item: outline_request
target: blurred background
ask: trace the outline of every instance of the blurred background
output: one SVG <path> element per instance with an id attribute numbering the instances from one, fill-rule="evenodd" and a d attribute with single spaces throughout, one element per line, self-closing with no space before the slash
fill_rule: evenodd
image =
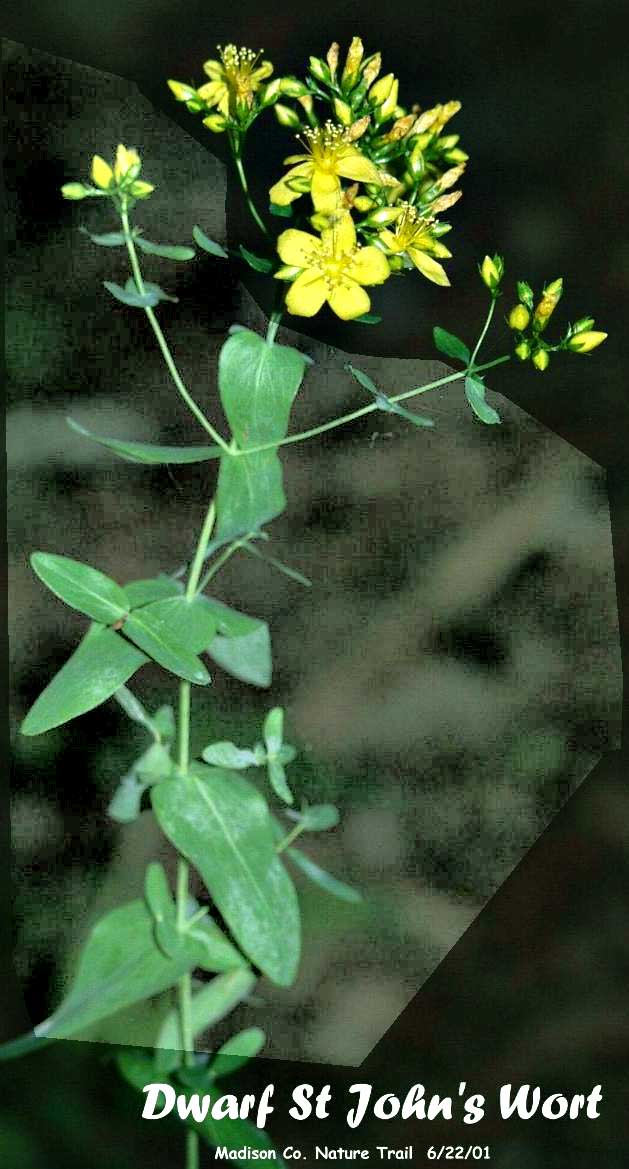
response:
<path id="1" fill-rule="evenodd" d="M 359 910 L 302 890 L 307 944 L 300 981 L 289 994 L 262 987 L 271 1025 L 268 1052 L 296 1060 L 359 1064 L 462 934 L 605 750 L 619 745 L 621 678 L 613 560 L 605 475 L 622 506 L 623 411 L 618 392 L 626 242 L 613 231 L 622 200 L 621 110 L 627 94 L 613 48 L 614 5 L 600 5 L 594 32 L 579 5 L 573 33 L 528 14 L 526 37 L 499 11 L 431 15 L 429 29 L 344 15 L 332 31 L 339 40 L 360 31 L 370 49 L 380 45 L 411 101 L 464 100 L 459 126 L 472 160 L 455 220 L 451 293 L 417 281 L 390 282 L 375 306 L 386 317 L 382 328 L 339 327 L 326 315 L 304 335 L 283 334 L 314 358 L 294 419 L 304 427 L 363 401 L 342 366 L 351 352 L 388 393 L 437 377 L 444 367 L 425 359 L 434 322 L 471 338 L 485 309 L 473 266 L 486 250 L 504 250 L 512 275 L 537 283 L 564 274 L 568 315 L 591 311 L 612 335 L 593 363 L 567 358 L 543 378 L 508 366 L 491 383 L 504 426 L 481 429 L 455 392 L 438 392 L 421 404 L 437 423 L 434 432 L 411 433 L 385 418 L 285 453 L 289 510 L 272 528 L 272 550 L 312 578 L 308 593 L 253 560 L 234 562 L 221 574 L 219 596 L 271 622 L 276 667 L 272 699 L 286 704 L 292 738 L 299 746 L 298 794 L 339 802 L 344 825 L 309 851 L 325 865 L 364 889 Z M 242 11 L 238 23 L 205 19 L 207 49 L 183 27 L 169 37 L 172 6 L 154 8 L 150 46 L 128 7 L 96 34 L 78 13 L 56 40 L 42 6 L 39 27 L 21 34 L 36 50 L 5 43 L 9 249 L 7 295 L 10 702 L 14 765 L 11 792 L 14 962 L 31 1019 L 42 1018 L 59 998 L 77 942 L 102 909 L 138 894 L 144 865 L 161 847 L 148 814 L 127 832 L 108 823 L 103 808 L 141 743 L 112 704 L 38 740 L 15 734 L 22 715 L 80 636 L 81 622 L 45 593 L 27 567 L 30 549 L 64 550 L 124 579 L 177 565 L 185 558 L 208 491 L 207 469 L 148 470 L 114 462 L 65 428 L 66 413 L 98 432 L 177 442 L 192 435 L 143 325 L 105 299 L 100 281 L 121 276 L 119 254 L 91 247 L 75 228 L 108 229 L 98 207 L 85 214 L 57 198 L 61 182 L 82 176 L 93 152 L 111 153 L 118 139 L 139 146 L 157 193 L 142 209 L 147 236 L 185 243 L 195 221 L 212 237 L 254 240 L 233 191 L 225 224 L 226 170 L 207 148 L 221 149 L 164 98 L 162 76 L 193 80 L 217 41 L 261 42 L 280 71 L 299 73 L 307 52 L 324 52 L 330 37 L 323 14 L 304 13 L 301 28 Z M 579 858 L 606 894 L 597 898 L 568 846 L 551 865 L 530 868 L 515 919 L 490 905 L 453 955 L 467 954 L 459 986 L 472 982 L 502 1018 L 519 1020 L 502 1038 L 506 1060 L 539 1016 L 539 976 L 522 966 L 542 932 L 556 990 L 552 1033 L 536 1049 L 564 1083 L 567 1061 L 596 1078 L 601 1019 L 617 1035 L 626 951 L 619 922 L 626 879 L 626 802 L 622 786 L 599 775 L 597 793 L 579 820 Z M 136 1107 L 101 1061 L 108 1048 L 68 1044 L 11 1069 L 0 1147 L 7 1166 L 113 1164 L 98 1135 L 115 1109 L 116 1165 L 154 1163 Z M 151 274 L 181 298 L 163 317 L 182 371 L 206 406 L 215 401 L 214 362 L 226 327 L 234 321 L 261 326 L 264 285 L 206 257 L 189 267 L 152 261 Z M 217 675 L 215 687 L 198 701 L 197 743 L 211 734 L 247 743 L 269 701 Z M 442 1048 L 409 1022 L 410 1005 L 397 1036 L 426 1076 L 453 1073 Z M 262 191 L 287 149 L 270 115 L 250 158 Z M 599 1127 L 568 1158 L 573 1165 L 619 1164 L 612 1125 Z M 554 1165 L 544 1130 L 533 1139 L 527 1129 L 521 1144 L 500 1150 L 503 1166 Z M 48 1085 L 38 1126 L 16 1105 L 24 1078 Z M 466 1039 L 467 1069 L 487 1064 L 487 1040 L 480 1024 Z M 134 77 L 153 104 L 126 82 L 40 52 L 45 49 Z M 161 677 L 146 669 L 138 688 L 148 702 L 164 695 Z M 552 930 L 538 928 L 563 880 L 569 882 Z M 447 1008 L 451 1027 L 465 996 L 453 994 Z M 507 922 L 519 933 L 501 960 Z M 552 433 L 553 426 L 574 440 L 581 452 Z M 78 1135 L 73 1112 L 89 1119 Z"/>

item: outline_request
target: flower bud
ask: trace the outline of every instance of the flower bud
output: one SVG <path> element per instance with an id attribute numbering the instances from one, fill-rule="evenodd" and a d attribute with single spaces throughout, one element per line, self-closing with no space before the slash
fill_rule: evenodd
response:
<path id="1" fill-rule="evenodd" d="M 319 81 L 326 83 L 328 83 L 330 79 L 330 74 L 328 69 L 324 62 L 319 58 L 312 56 L 309 59 L 309 69 L 313 76 Z"/>
<path id="2" fill-rule="evenodd" d="M 282 79 L 276 77 L 265 86 L 262 92 L 261 103 L 263 106 L 267 106 L 275 102 L 280 94 L 280 87 Z"/>
<path id="3" fill-rule="evenodd" d="M 331 217 L 324 213 L 319 212 L 314 214 L 309 221 L 312 227 L 317 231 L 321 232 L 327 229 L 331 226 Z"/>
<path id="4" fill-rule="evenodd" d="M 353 83 L 357 78 L 359 69 L 364 55 L 364 49 L 362 41 L 359 37 L 353 37 L 347 55 L 341 79 L 341 85 L 344 90 L 351 88 Z"/>
<path id="5" fill-rule="evenodd" d="M 344 101 L 338 98 L 335 98 L 333 103 L 336 116 L 339 122 L 346 127 L 350 126 L 353 116 L 350 106 Z"/>
<path id="6" fill-rule="evenodd" d="M 531 286 L 525 281 L 517 281 L 517 292 L 519 301 L 532 311 L 534 302 L 534 295 Z"/>
<path id="7" fill-rule="evenodd" d="M 400 207 L 380 207 L 370 213 L 365 221 L 365 226 L 386 226 L 394 222 L 402 216 L 404 210 Z"/>
<path id="8" fill-rule="evenodd" d="M 454 149 L 446 151 L 443 156 L 446 162 L 457 165 L 466 163 L 469 159 L 469 155 L 458 147 Z"/>
<path id="9" fill-rule="evenodd" d="M 498 254 L 493 257 L 486 255 L 480 267 L 481 278 L 492 293 L 496 292 L 498 288 L 502 278 L 504 270 L 504 261 Z"/>
<path id="10" fill-rule="evenodd" d="M 311 179 L 301 176 L 297 176 L 286 180 L 286 186 L 291 190 L 300 194 L 304 194 L 309 192 L 311 188 Z"/>
<path id="11" fill-rule="evenodd" d="M 92 179 L 96 186 L 104 190 L 108 189 L 114 178 L 112 168 L 99 155 L 94 155 L 92 160 L 91 175 Z"/>
<path id="12" fill-rule="evenodd" d="M 283 95 L 294 98 L 303 97 L 309 93 L 307 86 L 296 78 L 292 77 L 285 77 L 280 80 L 280 91 Z"/>
<path id="13" fill-rule="evenodd" d="M 179 82 L 175 80 L 169 79 L 167 83 L 177 101 L 186 102 L 194 100 L 196 96 L 196 91 L 192 86 Z"/>
<path id="14" fill-rule="evenodd" d="M 573 336 L 577 334 L 592 330 L 595 322 L 593 318 L 586 317 L 578 320 L 571 325 L 569 331 L 569 337 Z"/>
<path id="15" fill-rule="evenodd" d="M 372 105 L 381 105 L 390 95 L 395 83 L 395 79 L 394 74 L 390 73 L 376 81 L 369 91 L 368 98 Z"/>
<path id="16" fill-rule="evenodd" d="M 393 116 L 401 116 L 404 112 L 397 104 L 399 83 L 397 79 L 394 79 L 393 85 L 388 96 L 377 111 L 376 111 L 380 121 L 384 121 Z"/>
<path id="17" fill-rule="evenodd" d="M 283 104 L 277 103 L 274 107 L 275 114 L 280 125 L 293 129 L 298 129 L 302 126 L 299 117 L 295 111 Z"/>
<path id="18" fill-rule="evenodd" d="M 214 133 L 221 133 L 225 131 L 229 122 L 222 114 L 217 113 L 209 115 L 203 119 L 203 123 L 208 129 Z"/>
<path id="19" fill-rule="evenodd" d="M 532 361 L 535 368 L 542 372 L 546 370 L 550 361 L 550 357 L 549 352 L 543 349 L 539 349 L 533 354 Z"/>
<path id="20" fill-rule="evenodd" d="M 117 148 L 116 157 L 114 168 L 114 176 L 118 184 L 124 179 L 130 180 L 137 178 L 141 169 L 141 162 L 139 156 L 135 150 L 126 148 L 123 144 L 119 144 Z"/>
<path id="21" fill-rule="evenodd" d="M 363 213 L 372 209 L 374 205 L 373 200 L 367 196 L 361 195 L 354 200 L 354 205 L 359 212 Z"/>
<path id="22" fill-rule="evenodd" d="M 336 74 L 337 67 L 338 67 L 340 47 L 337 42 L 333 42 L 328 51 L 326 57 L 327 62 L 330 72 L 331 77 L 334 78 Z"/>
<path id="23" fill-rule="evenodd" d="M 349 128 L 348 137 L 351 142 L 358 140 L 365 133 L 369 126 L 371 120 L 369 115 L 365 115 L 351 124 Z"/>
<path id="24" fill-rule="evenodd" d="M 437 120 L 438 116 L 438 108 L 434 108 L 425 111 L 418 117 L 413 127 L 412 134 L 419 135 L 428 131 Z"/>
<path id="25" fill-rule="evenodd" d="M 362 85 L 368 89 L 376 79 L 380 72 L 382 63 L 380 51 L 367 58 L 364 63 L 362 70 Z"/>
<path id="26" fill-rule="evenodd" d="M 297 99 L 299 103 L 302 107 L 306 113 L 308 115 L 312 113 L 314 101 L 313 100 L 313 96 L 309 93 Z"/>
<path id="27" fill-rule="evenodd" d="M 464 174 L 465 166 L 461 165 L 450 169 L 443 173 L 439 179 L 436 185 L 439 191 L 446 191 L 456 184 L 461 176 Z"/>
<path id="28" fill-rule="evenodd" d="M 590 352 L 604 342 L 608 335 L 606 332 L 588 330 L 578 333 L 570 338 L 567 345 L 568 349 L 575 352 L 584 354 Z"/>
<path id="29" fill-rule="evenodd" d="M 419 142 L 416 140 L 408 160 L 408 166 L 412 176 L 416 179 L 420 178 L 425 173 L 425 160 L 423 151 Z"/>
<path id="30" fill-rule="evenodd" d="M 448 209 L 459 201 L 463 194 L 460 190 L 447 193 L 440 196 L 430 205 L 430 213 L 434 215 L 439 214 Z"/>
<path id="31" fill-rule="evenodd" d="M 143 199 L 148 197 L 155 189 L 153 185 L 142 180 L 136 180 L 131 185 L 129 189 L 131 195 L 137 199 Z"/>
<path id="32" fill-rule="evenodd" d="M 283 265 L 274 272 L 274 278 L 282 280 L 293 280 L 303 270 L 297 266 Z"/>
<path id="33" fill-rule="evenodd" d="M 525 361 L 531 356 L 531 348 L 529 342 L 526 340 L 522 340 L 515 348 L 515 353 L 519 360 Z"/>
<path id="34" fill-rule="evenodd" d="M 61 193 L 64 199 L 75 201 L 81 200 L 89 194 L 88 190 L 83 184 L 76 182 L 72 182 L 66 184 L 61 187 Z"/>
<path id="35" fill-rule="evenodd" d="M 563 283 L 562 278 L 558 278 L 545 288 L 541 298 L 535 310 L 533 321 L 534 327 L 537 332 L 541 332 L 546 326 L 550 318 L 561 298 L 563 290 Z"/>
<path id="36" fill-rule="evenodd" d="M 394 273 L 403 271 L 405 266 L 402 256 L 392 255 L 387 257 L 388 264 L 391 271 Z"/>
<path id="37" fill-rule="evenodd" d="M 511 310 L 508 320 L 509 327 L 514 330 L 522 332 L 527 328 L 530 320 L 530 313 L 524 304 L 519 304 Z"/>

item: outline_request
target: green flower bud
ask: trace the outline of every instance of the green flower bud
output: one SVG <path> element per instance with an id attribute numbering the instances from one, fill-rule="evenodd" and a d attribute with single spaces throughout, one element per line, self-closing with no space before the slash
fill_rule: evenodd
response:
<path id="1" fill-rule="evenodd" d="M 227 129 L 228 121 L 222 114 L 216 113 L 209 115 L 203 119 L 203 123 L 208 129 L 214 133 L 222 133 Z"/>
<path id="2" fill-rule="evenodd" d="M 293 129 L 299 129 L 301 126 L 301 122 L 296 112 L 291 108 L 277 102 L 274 107 L 274 111 L 278 121 L 282 126 Z"/>
<path id="3" fill-rule="evenodd" d="M 530 320 L 530 313 L 524 304 L 519 304 L 511 310 L 508 319 L 509 327 L 514 330 L 522 332 L 527 328 Z"/>
<path id="4" fill-rule="evenodd" d="M 480 273 L 483 281 L 493 294 L 496 292 L 501 282 L 504 270 L 504 263 L 503 258 L 496 254 L 493 258 L 488 255 L 486 255 L 480 267 Z"/>
<path id="5" fill-rule="evenodd" d="M 309 59 L 309 69 L 313 76 L 319 81 L 325 83 L 329 83 L 330 79 L 330 75 L 329 70 L 323 61 L 319 58 L 312 56 Z"/>
<path id="6" fill-rule="evenodd" d="M 64 199 L 76 201 L 81 200 L 88 196 L 89 192 L 87 188 L 83 184 L 76 182 L 72 182 L 66 184 L 61 187 L 61 193 Z"/>
<path id="7" fill-rule="evenodd" d="M 608 335 L 606 332 L 588 330 L 578 333 L 570 338 L 567 345 L 568 349 L 575 352 L 584 354 L 590 352 L 604 342 Z"/>
<path id="8" fill-rule="evenodd" d="M 578 320 L 569 327 L 569 336 L 571 337 L 577 334 L 592 330 L 595 322 L 593 318 L 586 317 Z"/>
<path id="9" fill-rule="evenodd" d="M 333 103 L 336 116 L 338 120 L 343 126 L 348 127 L 351 125 L 353 118 L 352 110 L 346 102 L 338 98 L 335 98 Z"/>
<path id="10" fill-rule="evenodd" d="M 517 292 L 519 301 L 527 307 L 531 311 L 533 310 L 534 294 L 530 285 L 524 281 L 517 281 Z"/>
<path id="11" fill-rule="evenodd" d="M 261 98 L 261 104 L 264 106 L 268 106 L 274 102 L 280 94 L 280 88 L 282 79 L 278 78 L 274 78 L 263 90 Z"/>
<path id="12" fill-rule="evenodd" d="M 130 194 L 137 199 L 143 199 L 148 197 L 155 189 L 153 185 L 142 180 L 138 180 L 133 182 L 129 188 Z"/>
<path id="13" fill-rule="evenodd" d="M 538 349 L 533 355 L 532 361 L 535 368 L 542 372 L 546 370 L 550 361 L 550 356 L 547 350 L 542 349 Z"/>
<path id="14" fill-rule="evenodd" d="M 184 102 L 193 101 L 196 97 L 196 90 L 192 86 L 179 82 L 175 80 L 169 79 L 167 83 L 177 101 Z"/>
<path id="15" fill-rule="evenodd" d="M 515 353 L 519 360 L 525 361 L 531 356 L 531 348 L 529 342 L 526 340 L 522 340 L 515 348 Z"/>
<path id="16" fill-rule="evenodd" d="M 402 208 L 398 207 L 380 207 L 370 213 L 364 222 L 366 226 L 386 226 L 396 221 L 402 214 Z"/>
<path id="17" fill-rule="evenodd" d="M 303 97 L 309 93 L 307 86 L 304 83 L 293 77 L 280 78 L 279 87 L 280 91 L 283 95 L 294 98 Z"/>

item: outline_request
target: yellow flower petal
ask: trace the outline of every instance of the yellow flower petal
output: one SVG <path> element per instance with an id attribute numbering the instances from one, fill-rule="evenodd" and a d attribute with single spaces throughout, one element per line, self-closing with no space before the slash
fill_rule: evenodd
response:
<path id="1" fill-rule="evenodd" d="M 311 196 L 315 209 L 319 211 L 333 212 L 339 204 L 341 187 L 340 181 L 336 175 L 320 170 L 315 167 L 313 172 L 311 188 Z"/>
<path id="2" fill-rule="evenodd" d="M 139 167 L 140 163 L 140 159 L 136 151 L 132 149 L 128 149 L 122 144 L 118 144 L 114 169 L 114 174 L 117 181 L 126 176 L 129 171 L 132 167 Z"/>
<path id="3" fill-rule="evenodd" d="M 417 248 L 409 247 L 408 254 L 415 267 L 428 279 L 438 285 L 443 286 L 449 286 L 450 282 L 443 266 L 431 257 Z"/>
<path id="4" fill-rule="evenodd" d="M 370 298 L 363 288 L 353 280 L 347 280 L 333 288 L 329 295 L 328 300 L 331 308 L 337 316 L 344 320 L 354 319 L 368 312 L 370 308 Z"/>
<path id="5" fill-rule="evenodd" d="M 387 228 L 379 233 L 379 238 L 391 252 L 396 253 L 404 250 L 400 243 L 397 236 Z"/>
<path id="6" fill-rule="evenodd" d="M 224 70 L 223 66 L 219 61 L 213 60 L 208 60 L 203 65 L 204 72 L 213 80 L 221 80 L 224 76 Z"/>
<path id="7" fill-rule="evenodd" d="M 346 211 L 337 217 L 330 228 L 325 229 L 322 233 L 322 241 L 327 246 L 331 245 L 334 255 L 340 255 L 352 252 L 356 246 L 356 234 L 354 224 L 350 213 Z"/>
<path id="8" fill-rule="evenodd" d="M 300 163 L 305 161 L 312 165 L 312 158 L 308 155 L 301 154 L 297 155 L 293 155 L 289 156 L 284 159 L 284 164 L 287 165 L 296 163 Z"/>
<path id="9" fill-rule="evenodd" d="M 386 258 L 380 249 L 374 246 L 367 246 L 358 250 L 348 270 L 348 275 L 354 280 L 363 285 L 381 284 L 390 276 L 390 269 Z"/>
<path id="10" fill-rule="evenodd" d="M 342 177 L 361 182 L 380 184 L 380 173 L 374 163 L 365 157 L 356 149 L 350 148 L 340 155 L 336 164 L 336 172 Z"/>
<path id="11" fill-rule="evenodd" d="M 281 206 L 286 206 L 296 199 L 300 197 L 300 192 L 292 189 L 286 185 L 290 179 L 298 177 L 307 178 L 312 174 L 312 162 L 310 160 L 294 167 L 285 174 L 269 191 L 270 201 L 275 204 Z"/>
<path id="12" fill-rule="evenodd" d="M 309 317 L 316 315 L 323 305 L 326 299 L 327 287 L 324 278 L 318 274 L 311 271 L 304 271 L 289 288 L 286 299 L 286 308 L 291 314 Z"/>
<path id="13" fill-rule="evenodd" d="M 104 159 L 98 155 L 94 155 L 92 161 L 91 176 L 94 183 L 99 187 L 104 190 L 108 188 L 114 177 L 112 169 Z"/>
<path id="14" fill-rule="evenodd" d="M 260 82 L 271 76 L 273 69 L 273 65 L 268 61 L 264 61 L 252 72 L 251 77 L 252 81 L 255 84 Z"/>
<path id="15" fill-rule="evenodd" d="M 286 229 L 277 239 L 277 250 L 281 260 L 284 264 L 295 265 L 301 268 L 309 268 L 315 260 L 322 249 L 322 243 L 318 238 L 307 232 L 296 229 Z"/>

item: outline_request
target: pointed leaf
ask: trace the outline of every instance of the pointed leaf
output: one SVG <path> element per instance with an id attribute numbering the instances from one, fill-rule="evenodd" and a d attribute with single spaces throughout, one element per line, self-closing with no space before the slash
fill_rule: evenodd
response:
<path id="1" fill-rule="evenodd" d="M 349 903 L 359 903 L 364 899 L 359 891 L 336 878 L 323 869 L 304 853 L 297 849 L 290 847 L 286 849 L 286 854 L 290 859 L 304 874 L 312 882 L 327 893 Z"/>
<path id="2" fill-rule="evenodd" d="M 271 684 L 272 668 L 270 633 L 266 623 L 260 623 L 257 629 L 247 635 L 238 637 L 229 637 L 217 636 L 208 647 L 208 653 L 216 663 L 233 676 L 244 682 L 261 687 L 267 687 Z"/>
<path id="3" fill-rule="evenodd" d="M 126 461 L 155 465 L 174 464 L 187 464 L 207 461 L 221 456 L 221 449 L 216 446 L 194 446 L 186 447 L 162 445 L 124 440 L 98 436 L 72 419 L 67 418 L 68 425 L 78 433 L 111 450 Z"/>
<path id="4" fill-rule="evenodd" d="M 37 735 L 62 724 L 96 707 L 107 699 L 136 672 L 139 667 L 147 662 L 147 657 L 114 631 L 96 624 L 90 630 L 77 649 L 35 702 L 22 724 L 21 730 L 24 735 Z"/>
<path id="5" fill-rule="evenodd" d="M 160 742 L 153 742 L 134 764 L 134 770 L 142 782 L 153 783 L 168 777 L 172 770 L 172 763 L 169 748 Z"/>
<path id="6" fill-rule="evenodd" d="M 148 289 L 141 295 L 136 289 L 127 290 L 114 282 L 104 281 L 103 284 L 107 291 L 117 300 L 129 307 L 135 307 L 142 308 L 153 307 L 158 304 L 161 298 L 156 292 Z"/>
<path id="7" fill-rule="evenodd" d="M 130 823 L 136 820 L 140 813 L 142 796 L 149 786 L 149 782 L 143 783 L 138 778 L 136 772 L 132 769 L 122 778 L 107 808 L 107 813 L 110 818 L 119 823 Z"/>
<path id="8" fill-rule="evenodd" d="M 124 589 L 132 610 L 158 601 L 182 595 L 183 589 L 181 582 L 166 576 L 160 576 L 155 578 L 138 580 L 125 584 Z"/>
<path id="9" fill-rule="evenodd" d="M 274 266 L 273 262 L 267 258 L 259 256 L 245 248 L 241 243 L 239 249 L 241 256 L 250 267 L 255 270 L 262 273 L 267 273 L 271 272 Z"/>
<path id="10" fill-rule="evenodd" d="M 485 387 L 481 379 L 470 375 L 465 378 L 465 391 L 467 399 L 475 415 L 483 422 L 488 425 L 499 424 L 501 420 L 498 412 L 485 401 Z"/>
<path id="11" fill-rule="evenodd" d="M 205 762 L 213 766 L 221 767 L 233 770 L 241 770 L 257 765 L 256 755 L 251 750 L 239 749 L 231 742 L 217 742 L 206 747 L 202 752 L 202 757 Z"/>
<path id="12" fill-rule="evenodd" d="M 382 319 L 381 315 L 369 313 L 366 313 L 355 319 L 354 323 L 366 325 L 375 325 L 381 323 Z"/>
<path id="13" fill-rule="evenodd" d="M 142 726 L 153 735 L 157 737 L 153 721 L 148 712 L 138 698 L 125 686 L 121 686 L 113 696 L 131 720 Z"/>
<path id="14" fill-rule="evenodd" d="M 304 831 L 312 831 L 316 832 L 328 830 L 334 827 L 339 823 L 340 817 L 338 809 L 332 803 L 308 806 L 299 813 L 291 811 L 286 813 L 290 818 L 299 822 Z"/>
<path id="15" fill-rule="evenodd" d="M 300 922 L 295 890 L 275 851 L 272 823 L 266 803 L 257 790 L 243 776 L 193 763 L 188 775 L 173 783 L 162 783 L 152 789 L 152 804 L 161 828 L 180 853 L 198 869 L 214 901 L 238 943 L 253 963 L 279 985 L 290 985 L 295 975 L 299 957 Z"/>
<path id="16" fill-rule="evenodd" d="M 193 683 L 205 685 L 210 681 L 209 673 L 194 651 L 190 650 L 180 643 L 175 632 L 171 627 L 163 607 L 172 605 L 181 598 L 173 598 L 172 600 L 160 601 L 133 611 L 127 619 L 124 626 L 125 635 L 167 670 Z"/>
<path id="17" fill-rule="evenodd" d="M 161 739 L 168 742 L 174 738 L 176 733 L 176 727 L 173 707 L 167 704 L 158 708 L 153 718 L 153 722 L 158 733 Z"/>
<path id="18" fill-rule="evenodd" d="M 196 254 L 195 250 L 188 246 L 156 244 L 146 239 L 142 236 L 136 238 L 136 244 L 144 253 L 179 261 L 187 261 L 193 259 Z"/>
<path id="19" fill-rule="evenodd" d="M 264 1031 L 256 1026 L 244 1030 L 232 1036 L 219 1049 L 211 1065 L 211 1073 L 214 1078 L 224 1077 L 232 1074 L 258 1054 L 264 1045 L 266 1038 Z"/>
<path id="20" fill-rule="evenodd" d="M 284 766 L 278 757 L 269 757 L 267 761 L 267 770 L 270 783 L 276 795 L 287 804 L 291 804 L 295 801 L 287 782 Z"/>
<path id="21" fill-rule="evenodd" d="M 88 231 L 85 227 L 81 226 L 78 230 L 85 235 L 95 244 L 106 247 L 125 246 L 126 242 L 126 238 L 123 232 L 110 232 L 98 234 L 94 234 Z"/>
<path id="22" fill-rule="evenodd" d="M 286 505 L 283 483 L 282 467 L 278 456 L 273 449 L 245 456 L 225 455 L 221 458 L 216 495 L 217 521 L 217 536 L 232 538 L 232 533 L 251 533 L 281 514 Z"/>
<path id="23" fill-rule="evenodd" d="M 236 610 L 215 598 L 205 597 L 205 602 L 210 606 L 216 622 L 217 632 L 225 637 L 240 637 L 253 632 L 263 623 L 260 619 L 251 617 Z"/>
<path id="24" fill-rule="evenodd" d="M 291 205 L 279 205 L 271 202 L 269 205 L 269 213 L 277 217 L 281 217 L 288 218 L 293 216 L 293 210 Z"/>
<path id="25" fill-rule="evenodd" d="M 221 973 L 246 965 L 245 959 L 236 947 L 232 944 L 214 921 L 207 917 L 191 926 L 187 927 L 187 933 L 190 940 L 189 944 L 194 944 L 198 965 L 209 972 Z"/>
<path id="26" fill-rule="evenodd" d="M 263 726 L 263 736 L 269 754 L 276 754 L 282 745 L 283 741 L 283 734 L 284 712 L 282 707 L 274 707 L 266 716 Z"/>
<path id="27" fill-rule="evenodd" d="M 292 348 L 275 344 L 271 346 L 258 334 L 248 330 L 230 336 L 221 349 L 219 361 L 219 386 L 222 403 L 233 435 L 239 447 L 244 448 L 282 439 L 286 435 L 290 410 L 304 374 L 305 364 L 302 354 Z"/>
<path id="28" fill-rule="evenodd" d="M 129 601 L 123 589 L 99 570 L 67 557 L 40 552 L 31 554 L 31 564 L 35 572 L 48 588 L 69 605 L 102 624 L 112 624 L 125 616 L 129 609 Z"/>
<path id="29" fill-rule="evenodd" d="M 437 326 L 433 328 L 433 336 L 435 345 L 438 350 L 445 355 L 454 359 L 459 360 L 467 366 L 471 357 L 470 351 L 466 344 L 456 336 Z"/>
<path id="30" fill-rule="evenodd" d="M 434 427 L 434 421 L 428 417 L 416 414 L 411 412 L 389 398 L 378 388 L 370 377 L 364 371 L 360 370 L 348 363 L 346 368 L 359 383 L 372 394 L 379 409 L 388 413 L 397 414 L 418 427 Z"/>
<path id="31" fill-rule="evenodd" d="M 201 228 L 195 225 L 192 232 L 195 242 L 205 251 L 215 256 L 226 259 L 228 258 L 228 253 L 221 245 L 211 239 L 203 232 Z"/>
<path id="32" fill-rule="evenodd" d="M 191 1006 L 191 1028 L 195 1038 L 207 1029 L 228 1015 L 239 1002 L 248 995 L 255 984 L 257 978 L 249 969 L 241 968 L 216 976 L 192 997 Z M 167 1070 L 177 1066 L 179 1059 L 179 1054 L 183 1049 L 180 1015 L 179 1009 L 173 1009 L 165 1019 L 155 1043 L 155 1047 L 168 1049 L 174 1057 L 174 1062 L 163 1060 L 160 1065 Z"/>

